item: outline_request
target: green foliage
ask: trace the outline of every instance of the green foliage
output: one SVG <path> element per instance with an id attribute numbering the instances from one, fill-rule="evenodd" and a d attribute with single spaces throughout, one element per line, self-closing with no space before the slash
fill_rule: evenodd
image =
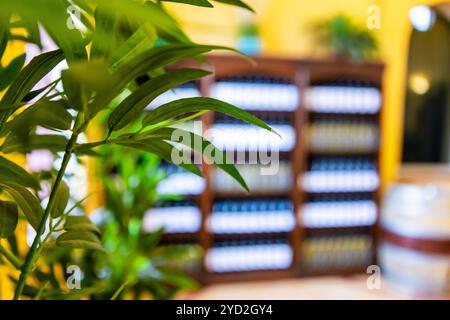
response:
<path id="1" fill-rule="evenodd" d="M 6 201 L 0 201 L 0 238 L 7 238 L 13 234 L 18 222 L 18 212 L 16 204 L 12 202 Z"/>
<path id="2" fill-rule="evenodd" d="M 80 249 L 100 255 L 107 261 L 119 261 L 123 264 L 113 271 L 131 268 L 125 286 L 139 286 L 140 280 L 153 287 L 156 296 L 170 296 L 163 288 L 168 281 L 173 288 L 190 286 L 192 282 L 179 274 L 160 269 L 155 255 L 151 260 L 141 251 L 143 243 L 157 245 L 158 236 L 140 238 L 140 225 L 143 213 L 155 200 L 141 201 L 146 197 L 153 197 L 158 178 L 149 177 L 139 182 L 139 188 L 127 183 L 126 188 L 115 188 L 112 181 L 104 181 L 110 195 L 108 205 L 115 218 L 104 227 L 103 237 L 86 216 L 72 216 L 74 208 L 83 206 L 81 202 L 68 209 L 71 191 L 65 181 L 67 165 L 72 157 L 99 156 L 98 147 L 105 145 L 111 148 L 130 148 L 151 153 L 170 162 L 174 148 L 171 125 L 192 119 L 210 110 L 225 113 L 252 124 L 271 130 L 264 122 L 231 105 L 209 98 L 182 99 L 145 113 L 144 108 L 161 94 L 183 83 L 197 80 L 209 73 L 203 70 L 167 70 L 167 65 L 189 58 L 196 58 L 213 50 L 230 50 L 226 47 L 194 44 L 183 32 L 176 21 L 166 12 L 161 1 L 109 0 L 17 0 L 0 2 L 0 59 L 9 41 L 16 40 L 34 43 L 40 46 L 40 26 L 51 38 L 59 49 L 38 55 L 23 67 L 24 55 L 17 56 L 8 66 L 0 66 L 0 89 L 7 88 L 0 102 L 0 152 L 26 154 L 36 150 L 48 150 L 62 161 L 58 170 L 39 174 L 31 174 L 0 155 L 0 193 L 11 201 L 1 203 L 0 224 L 1 237 L 8 237 L 15 232 L 17 217 L 26 219 L 36 232 L 32 245 L 23 257 L 0 246 L 2 255 L 20 271 L 20 278 L 16 279 L 15 300 L 30 294 L 33 298 L 80 297 L 66 291 L 52 270 L 43 273 L 35 266 L 40 257 L 50 264 L 62 263 L 70 249 Z M 108 119 L 108 132 L 102 140 L 82 142 L 80 138 L 91 123 L 98 122 L 99 113 Z M 54 82 L 40 87 L 35 87 L 63 60 L 69 65 Z M 232 164 L 218 165 L 246 188 L 245 182 Z M 128 178 L 148 168 L 128 164 L 121 174 Z M 215 0 L 251 10 L 244 2 L 237 0 Z M 203 153 L 213 145 L 206 140 L 200 149 L 185 143 L 192 150 Z M 200 169 L 194 164 L 186 163 L 180 165 L 200 176 Z M 211 1 L 176 1 L 193 5 L 210 6 Z M 151 79 L 140 88 L 135 80 L 144 74 Z M 41 185 L 51 185 L 48 198 L 42 198 Z M 12 30 L 18 27 L 26 29 L 26 36 L 15 34 Z M 35 288 L 27 281 L 32 276 L 40 285 L 40 289 Z M 131 207 L 123 196 L 139 198 Z M 144 269 L 152 275 L 142 278 L 137 276 Z M 39 127 L 47 128 L 51 133 L 40 134 Z M 121 254 L 130 248 L 134 255 L 130 256 Z M 86 288 L 85 294 L 94 292 L 94 288 Z M 158 278 L 163 282 L 151 282 L 151 278 Z M 120 160 L 125 163 L 130 160 L 122 156 Z"/>
<path id="3" fill-rule="evenodd" d="M 103 246 L 108 254 L 104 255 L 87 252 L 80 261 L 86 276 L 85 280 L 89 285 L 102 288 L 92 298 L 110 298 L 117 292 L 116 299 L 127 293 L 131 293 L 137 296 L 146 293 L 157 299 L 165 299 L 169 298 L 182 289 L 193 289 L 197 287 L 196 282 L 173 267 L 174 262 L 190 254 L 189 251 L 179 249 L 176 255 L 170 256 L 166 253 L 174 248 L 156 247 L 162 236 L 162 230 L 150 233 L 143 233 L 143 219 L 147 210 L 157 203 L 168 199 L 179 198 L 171 195 L 164 196 L 157 194 L 157 184 L 165 178 L 165 173 L 159 166 L 160 160 L 154 155 L 137 151 L 129 152 L 125 159 L 122 152 L 116 148 L 104 148 L 102 154 L 105 161 L 102 166 L 102 177 L 105 187 L 105 207 L 100 214 L 102 218 L 100 224 Z M 92 228 L 88 222 L 85 227 Z M 81 220 L 76 223 L 84 224 Z"/>
<path id="4" fill-rule="evenodd" d="M 314 31 L 318 41 L 333 51 L 336 55 L 345 57 L 360 62 L 372 56 L 377 50 L 378 46 L 375 37 L 367 27 L 356 23 L 349 17 L 341 14 L 340 14 L 314 24 Z"/>

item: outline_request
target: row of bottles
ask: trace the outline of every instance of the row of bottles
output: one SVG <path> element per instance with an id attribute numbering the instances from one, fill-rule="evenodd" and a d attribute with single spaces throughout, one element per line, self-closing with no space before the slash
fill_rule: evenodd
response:
<path id="1" fill-rule="evenodd" d="M 149 232 L 155 231 L 161 228 L 164 228 L 165 233 L 194 233 L 200 230 L 202 222 L 202 217 L 201 212 L 195 202 L 184 201 L 186 202 L 167 202 L 162 206 L 149 209 L 145 214 L 143 222 L 143 230 Z"/>
<path id="2" fill-rule="evenodd" d="M 340 157 L 319 157 L 312 159 L 310 166 L 310 170 L 304 173 L 299 182 L 306 192 L 373 192 L 378 188 L 379 182 L 379 178 L 374 159 L 354 157 L 350 158 Z"/>
<path id="3" fill-rule="evenodd" d="M 266 199 L 262 200 L 216 201 L 214 204 L 212 213 L 208 220 L 208 228 L 210 232 L 217 234 L 246 234 L 291 232 L 295 226 L 296 221 L 293 213 L 293 209 L 291 201 L 280 199 Z"/>
<path id="4" fill-rule="evenodd" d="M 332 82 L 327 84 L 314 86 L 310 87 L 305 94 L 306 105 L 309 110 L 317 112 L 332 113 L 368 114 L 374 114 L 380 111 L 382 99 L 380 90 L 365 83 L 357 82 Z"/>
<path id="5" fill-rule="evenodd" d="M 310 124 L 309 129 L 309 147 L 312 152 L 337 152 L 341 153 L 364 152 L 373 152 L 377 150 L 378 146 L 378 126 L 373 122 L 341 120 L 322 120 Z"/>
<path id="6" fill-rule="evenodd" d="M 319 270 L 346 269 L 352 268 L 365 267 L 371 263 L 372 255 L 372 238 L 368 235 L 348 235 L 344 236 L 325 236 L 306 238 L 301 246 L 302 260 L 303 266 L 307 269 L 314 271 Z"/>
<path id="7" fill-rule="evenodd" d="M 285 240 L 254 240 L 250 241 L 233 241 L 216 244 L 207 251 L 205 259 L 206 269 L 210 272 L 220 273 L 231 272 L 256 271 L 261 270 L 281 270 L 289 268 L 292 264 L 293 260 L 293 253 L 290 244 Z"/>
<path id="8" fill-rule="evenodd" d="M 292 150 L 295 144 L 296 137 L 294 128 L 289 124 L 269 124 L 280 136 L 259 127 L 241 124 L 216 123 L 208 131 L 208 137 L 212 143 L 222 150 L 226 150 L 249 151 L 254 152 L 260 150 L 278 151 L 285 152 Z"/>
<path id="9" fill-rule="evenodd" d="M 227 102 L 245 110 L 294 111 L 299 104 L 299 91 L 297 86 L 288 82 L 279 80 L 271 79 L 264 77 L 254 77 L 252 78 L 244 77 L 218 81 L 213 85 L 211 92 L 212 97 Z"/>
<path id="10" fill-rule="evenodd" d="M 159 183 L 157 187 L 157 191 L 161 194 L 188 195 L 197 195 L 201 194 L 204 190 L 205 186 L 205 181 L 203 178 L 196 175 L 180 167 L 176 166 L 172 164 L 166 164 L 162 167 L 166 173 L 167 177 Z"/>
<path id="11" fill-rule="evenodd" d="M 320 201 L 307 203 L 301 208 L 300 215 L 303 226 L 310 228 L 323 228 L 344 227 L 365 226 L 369 226 L 375 223 L 377 216 L 377 207 L 374 201 L 370 200 L 356 200 L 352 201 Z"/>
<path id="12" fill-rule="evenodd" d="M 267 166 L 249 164 L 243 165 L 236 165 L 236 167 L 246 182 L 252 193 L 283 193 L 290 192 L 292 188 L 292 170 L 290 162 L 286 161 L 279 161 L 279 163 L 273 163 Z M 214 168 L 211 176 L 212 188 L 215 192 L 238 193 L 247 192 L 230 176 L 221 170 Z M 265 174 L 266 171 L 269 174 Z"/>

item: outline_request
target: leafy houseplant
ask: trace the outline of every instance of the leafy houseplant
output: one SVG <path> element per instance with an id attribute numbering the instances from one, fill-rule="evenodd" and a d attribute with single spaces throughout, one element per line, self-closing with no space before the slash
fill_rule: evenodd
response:
<path id="1" fill-rule="evenodd" d="M 330 18 L 316 23 L 313 28 L 316 37 L 319 43 L 331 49 L 337 57 L 341 57 L 351 59 L 360 62 L 366 59 L 372 55 L 377 51 L 377 41 L 371 32 L 364 26 L 359 25 L 346 15 L 339 14 Z"/>
<path id="2" fill-rule="evenodd" d="M 25 257 L 19 256 L 0 243 L 0 255 L 20 272 L 14 295 L 15 300 L 23 297 L 25 291 L 34 289 L 27 280 L 31 277 L 40 285 L 34 297 L 39 298 L 46 289 L 44 284 L 53 285 L 52 277 L 41 266 L 45 261 L 45 253 L 56 246 L 67 249 L 81 248 L 106 252 L 99 239 L 98 232 L 87 216 L 71 216 L 73 208 L 67 208 L 71 192 L 64 179 L 70 158 L 98 155 L 97 148 L 103 145 L 134 149 L 152 153 L 169 162 L 175 146 L 172 136 L 174 129 L 171 125 L 190 119 L 210 110 L 224 113 L 268 130 L 272 130 L 263 121 L 229 104 L 210 98 L 190 98 L 169 102 L 143 115 L 145 107 L 162 93 L 180 84 L 198 79 L 209 73 L 203 70 L 191 69 L 165 70 L 167 65 L 188 58 L 194 58 L 213 50 L 226 48 L 192 43 L 161 5 L 163 1 L 105 0 L 17 0 L 0 3 L 0 57 L 4 54 L 8 40 L 21 40 L 40 44 L 40 26 L 48 33 L 59 49 L 38 55 L 22 68 L 23 57 L 19 57 L 0 71 L 9 75 L 2 78 L 2 86 L 7 89 L 0 101 L 0 153 L 28 153 L 34 150 L 49 150 L 62 158 L 60 168 L 43 175 L 34 175 L 0 155 L 0 189 L 9 200 L 0 202 L 0 238 L 11 238 L 15 233 L 19 217 L 24 217 L 37 233 Z M 108 131 L 101 141 L 81 142 L 79 138 L 101 113 L 108 118 Z M 64 59 L 69 67 L 62 72 L 60 78 L 46 86 L 35 88 L 41 79 Z M 42 207 L 38 194 L 43 180 L 51 182 L 51 190 L 47 201 Z M 230 164 L 217 164 L 246 188 L 246 184 L 234 166 Z M 203 154 L 206 148 L 212 149 L 209 141 L 203 140 L 200 146 L 187 144 L 186 147 Z M 208 0 L 170 0 L 176 2 L 202 6 L 213 6 Z M 179 164 L 189 171 L 201 176 L 201 171 L 194 163 Z M 248 8 L 241 0 L 217 0 L 216 1 Z M 141 86 L 136 85 L 135 79 L 146 74 L 150 79 Z M 51 130 L 54 134 L 40 134 L 35 130 L 41 126 Z M 18 27 L 26 30 L 26 36 L 14 34 L 13 29 Z M 222 152 L 212 147 L 217 155 Z M 69 6 L 74 13 L 68 14 Z"/>
<path id="3" fill-rule="evenodd" d="M 102 291 L 97 293 L 92 297 L 99 298 L 119 297 L 124 293 L 130 293 L 137 297 L 143 294 L 147 294 L 158 299 L 166 299 L 171 297 L 181 289 L 196 289 L 197 283 L 172 266 L 178 261 L 195 258 L 196 252 L 188 247 L 178 246 L 156 246 L 161 238 L 163 229 L 151 232 L 143 232 L 144 219 L 148 209 L 156 204 L 171 200 L 177 200 L 181 197 L 173 195 L 162 195 L 157 192 L 157 185 L 167 176 L 160 166 L 160 159 L 150 153 L 133 152 L 124 158 L 122 152 L 116 148 L 103 149 L 102 178 L 105 188 L 105 208 L 98 211 L 99 219 L 98 225 L 101 229 L 103 245 L 108 254 L 100 254 L 94 251 L 88 251 L 77 261 L 84 273 L 84 282 L 91 286 L 101 287 Z"/>

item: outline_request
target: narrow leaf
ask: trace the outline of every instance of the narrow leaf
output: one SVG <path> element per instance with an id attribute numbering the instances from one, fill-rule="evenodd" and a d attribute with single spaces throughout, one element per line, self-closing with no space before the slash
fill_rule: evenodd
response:
<path id="1" fill-rule="evenodd" d="M 0 151 L 6 153 L 17 152 L 24 153 L 28 153 L 34 150 L 48 150 L 54 153 L 64 151 L 68 142 L 67 138 L 61 135 L 30 135 L 28 140 L 24 142 L 15 136 L 9 136 L 1 148 Z"/>
<path id="2" fill-rule="evenodd" d="M 162 1 L 169 2 L 181 3 L 188 4 L 203 7 L 213 7 L 213 6 L 209 1 L 205 0 L 164 0 Z"/>
<path id="3" fill-rule="evenodd" d="M 222 3 L 239 7 L 246 9 L 254 13 L 254 10 L 248 5 L 244 2 L 240 0 L 214 0 L 214 1 Z"/>
<path id="4" fill-rule="evenodd" d="M 76 249 L 76 248 L 97 250 L 101 251 L 105 251 L 98 237 L 94 233 L 87 231 L 75 231 L 71 230 L 73 231 L 68 231 L 60 235 L 56 240 L 56 245 L 67 248 Z"/>
<path id="5" fill-rule="evenodd" d="M 178 69 L 154 78 L 148 81 L 123 100 L 111 114 L 108 120 L 109 131 L 121 129 L 141 115 L 142 111 L 157 97 L 164 92 L 181 84 L 187 82 L 197 79 L 210 74 L 208 71 L 195 69 Z"/>
<path id="6" fill-rule="evenodd" d="M 16 204 L 12 202 L 6 201 L 0 201 L 0 238 L 6 238 L 12 235 L 17 227 L 18 219 L 18 212 Z"/>
<path id="7" fill-rule="evenodd" d="M 124 140 L 122 141 L 115 142 L 116 144 L 152 153 L 169 162 L 173 163 L 172 156 L 172 152 L 178 152 L 178 155 L 180 150 L 178 150 L 168 143 L 161 140 L 142 141 Z M 196 165 L 190 164 L 188 159 L 183 158 L 182 162 L 179 166 L 199 176 L 203 176 L 201 172 Z"/>
<path id="8" fill-rule="evenodd" d="M 88 231 L 93 232 L 99 235 L 100 235 L 100 230 L 92 222 L 87 216 L 68 216 L 65 221 L 64 228 L 67 231 Z"/>
<path id="9" fill-rule="evenodd" d="M 210 161 L 208 162 L 215 165 L 227 173 L 235 179 L 245 190 L 249 191 L 247 184 L 233 164 L 228 160 L 225 152 L 218 149 L 207 139 L 197 134 L 180 129 L 170 128 L 163 128 L 151 133 L 157 135 L 163 139 L 166 140 L 182 144 L 205 156 Z"/>
<path id="10" fill-rule="evenodd" d="M 2 104 L 14 104 L 20 102 L 31 89 L 49 72 L 58 64 L 63 60 L 64 56 L 61 50 L 56 50 L 47 52 L 37 56 L 32 59 L 19 74 L 7 91 L 1 100 Z"/>
<path id="11" fill-rule="evenodd" d="M 245 111 L 225 102 L 211 98 L 184 98 L 167 103 L 149 112 L 143 121 L 143 125 L 146 126 L 154 124 L 181 116 L 193 112 L 208 110 L 223 113 L 248 123 L 256 125 L 262 128 L 275 133 L 265 122 Z"/>
<path id="12" fill-rule="evenodd" d="M 27 108 L 6 124 L 6 131 L 16 135 L 25 140 L 28 136 L 31 129 L 40 126 L 50 129 L 66 130 L 70 129 L 72 118 L 71 114 L 66 109 L 67 102 L 63 100 L 54 101 L 42 100 Z"/>
<path id="13" fill-rule="evenodd" d="M 124 63 L 129 61 L 136 56 L 141 53 L 151 48 L 153 44 L 157 37 L 156 31 L 154 27 L 149 23 L 145 23 L 136 31 L 122 44 L 115 50 L 110 59 L 111 66 L 115 69 L 119 67 Z"/>
<path id="14" fill-rule="evenodd" d="M 4 68 L 0 68 L 0 91 L 3 91 L 14 79 L 23 67 L 25 60 L 25 54 L 19 56 L 12 60 L 8 66 Z"/>
<path id="15" fill-rule="evenodd" d="M 13 162 L 1 156 L 0 157 L 0 181 L 8 181 L 17 183 L 23 186 L 32 188 L 37 190 L 41 188 L 40 187 L 39 182 L 31 175 L 25 170 Z"/>
<path id="16" fill-rule="evenodd" d="M 40 205 L 39 199 L 27 189 L 17 184 L 12 183 L 4 181 L 0 181 L 0 186 L 12 197 L 26 217 L 31 226 L 36 230 L 38 229 L 41 220 L 43 216 L 43 211 Z"/>
<path id="17" fill-rule="evenodd" d="M 64 89 L 71 105 L 78 110 L 87 110 L 89 102 L 94 95 L 98 96 L 102 96 L 106 94 L 111 94 L 112 87 L 118 80 L 109 71 L 106 64 L 103 61 L 98 60 L 94 61 L 73 63 L 69 69 L 63 71 L 61 77 Z M 100 105 L 98 109 L 106 107 L 106 105 Z M 113 92 L 116 95 L 120 92 Z"/>
<path id="18" fill-rule="evenodd" d="M 97 113 L 108 105 L 126 86 L 130 82 L 141 76 L 159 68 L 164 67 L 171 63 L 188 58 L 197 56 L 212 50 L 236 50 L 220 46 L 211 46 L 192 44 L 183 44 L 177 43 L 149 49 L 143 52 L 120 66 L 114 73 L 112 82 L 107 86 L 108 90 L 106 90 L 101 94 L 96 95 L 89 107 L 90 117 L 94 117 Z"/>
<path id="19" fill-rule="evenodd" d="M 51 213 L 52 217 L 60 217 L 64 212 L 66 207 L 69 200 L 70 193 L 67 184 L 63 181 L 62 180 L 56 192 L 55 201 L 54 205 L 53 205 Z"/>

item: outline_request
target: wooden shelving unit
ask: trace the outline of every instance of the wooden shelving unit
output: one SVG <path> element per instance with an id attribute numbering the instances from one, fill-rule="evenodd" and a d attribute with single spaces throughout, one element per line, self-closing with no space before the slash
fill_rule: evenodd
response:
<path id="1" fill-rule="evenodd" d="M 301 147 L 298 152 L 299 156 L 300 175 L 297 185 L 300 200 L 297 209 L 300 227 L 300 241 L 303 245 L 307 240 L 322 239 L 330 239 L 330 243 L 354 237 L 367 236 L 370 242 L 370 251 L 364 261 L 356 261 L 355 265 L 349 264 L 345 267 L 334 265 L 333 261 L 329 261 L 321 268 L 309 268 L 304 264 L 308 259 L 308 254 L 301 245 L 297 263 L 299 275 L 344 274 L 365 271 L 368 265 L 375 263 L 376 259 L 377 226 L 380 195 L 380 170 L 379 152 L 381 137 L 382 83 L 383 64 L 356 64 L 340 61 L 303 61 L 298 64 L 301 77 L 302 102 L 299 109 L 299 115 L 302 120 L 300 131 Z M 377 186 L 370 191 L 352 190 L 344 192 L 338 188 L 324 192 L 315 192 L 301 186 L 301 176 L 311 169 L 311 165 L 315 159 L 329 160 L 334 158 L 350 161 L 354 159 L 363 158 L 373 163 L 379 181 Z M 303 223 L 305 216 L 305 210 L 301 210 L 314 198 L 326 197 L 331 198 L 334 206 L 338 205 L 345 199 L 357 198 L 366 199 L 373 202 L 376 206 L 375 219 L 371 225 L 362 226 L 357 224 L 353 226 L 342 226 L 338 225 L 309 227 Z M 373 150 L 354 150 L 348 151 L 344 148 L 330 151 L 325 150 L 317 151 L 311 147 L 311 138 L 308 133 L 310 127 L 322 122 L 326 124 L 330 121 L 335 121 L 344 125 L 350 122 L 357 123 L 369 123 L 377 129 Z M 325 90 L 344 86 L 344 90 L 359 90 L 361 82 L 365 89 L 373 89 L 379 92 L 378 99 L 378 108 L 363 110 L 363 105 L 358 111 L 358 106 L 353 102 L 354 107 L 346 109 L 342 102 L 343 97 L 335 93 L 333 97 L 328 98 L 322 97 L 323 108 L 315 107 L 311 91 L 315 88 L 324 88 Z M 351 139 L 351 134 L 343 135 L 343 139 Z M 334 104 L 341 104 L 343 108 L 333 108 Z M 338 250 L 331 245 L 327 250 Z M 342 255 L 348 253 L 342 251 Z M 352 258 L 350 253 L 348 259 Z"/>
<path id="2" fill-rule="evenodd" d="M 374 174 L 379 178 L 379 155 L 381 99 L 383 65 L 375 63 L 371 64 L 356 64 L 344 61 L 323 61 L 290 59 L 271 57 L 254 57 L 254 63 L 235 55 L 212 55 L 207 57 L 207 62 L 187 61 L 173 67 L 199 67 L 211 70 L 213 74 L 197 83 L 200 94 L 224 99 L 218 93 L 217 84 L 231 84 L 236 89 L 226 89 L 236 106 L 245 108 L 251 96 L 245 89 L 246 84 L 261 85 L 255 95 L 261 94 L 262 87 L 270 91 L 272 83 L 275 89 L 280 84 L 296 97 L 281 98 L 284 104 L 290 99 L 297 102 L 292 108 L 277 110 L 277 100 L 273 99 L 272 105 L 265 105 L 263 109 L 253 106 L 247 111 L 261 118 L 271 124 L 271 120 L 276 119 L 275 123 L 291 125 L 294 139 L 291 149 L 280 152 L 280 160 L 289 167 L 292 184 L 288 190 L 267 189 L 246 193 L 241 190 L 221 190 L 220 187 L 224 180 L 214 184 L 215 168 L 205 164 L 201 165 L 205 178 L 205 187 L 197 199 L 202 215 L 201 229 L 190 239 L 198 241 L 205 253 L 202 270 L 198 276 L 201 282 L 233 281 L 282 278 L 323 274 L 350 273 L 364 271 L 367 265 L 372 264 L 376 258 L 374 247 L 377 240 L 375 229 L 377 223 L 380 183 L 372 190 L 365 192 L 361 190 L 329 190 L 325 192 L 304 189 L 302 180 L 306 173 L 311 172 L 312 163 L 318 158 L 326 160 L 364 158 L 374 165 Z M 211 229 L 211 220 L 218 205 L 230 200 L 235 207 L 257 206 L 264 207 L 261 202 L 266 200 L 287 203 L 291 214 L 282 217 L 294 220 L 292 227 L 279 231 L 232 231 L 224 233 L 216 232 Z M 340 201 L 361 197 L 373 203 L 376 209 L 374 221 L 369 225 L 344 225 L 320 227 L 308 227 L 303 222 L 303 209 L 305 205 L 324 196 Z M 312 150 L 308 133 L 310 126 L 324 121 L 332 121 L 345 125 L 349 122 L 358 126 L 359 121 L 372 124 L 376 131 L 376 143 L 373 150 L 353 150 L 349 152 L 342 150 Z M 352 237 L 359 239 L 365 235 L 370 241 L 370 258 L 360 265 L 334 266 L 315 269 L 308 268 L 305 262 L 312 259 L 305 250 L 305 243 L 310 243 L 316 239 L 345 239 Z M 318 86 L 344 85 L 348 89 L 361 87 L 361 83 L 374 92 L 378 92 L 379 107 L 372 112 L 363 112 L 352 110 L 318 110 L 312 105 L 311 92 Z M 211 261 L 215 248 L 234 248 L 238 251 L 257 245 L 270 245 L 270 243 L 280 244 L 278 256 L 284 256 L 283 268 L 270 266 L 270 248 L 260 249 L 263 256 L 252 257 L 250 249 L 242 252 L 235 262 L 241 266 L 233 269 L 225 253 L 213 264 Z M 220 123 L 232 126 L 222 116 L 209 112 L 202 117 L 203 128 L 207 130 Z M 353 246 L 365 248 L 365 240 L 357 240 Z M 246 266 L 242 259 L 250 261 L 255 258 L 255 263 Z M 263 223 L 267 216 L 261 215 L 258 219 Z M 177 235 L 168 235 L 168 239 L 178 239 Z M 286 245 L 289 249 L 289 254 L 284 251 Z M 182 234 L 179 239 L 187 239 Z M 249 154 L 248 148 L 244 153 Z M 265 270 L 263 264 L 268 266 Z"/>

